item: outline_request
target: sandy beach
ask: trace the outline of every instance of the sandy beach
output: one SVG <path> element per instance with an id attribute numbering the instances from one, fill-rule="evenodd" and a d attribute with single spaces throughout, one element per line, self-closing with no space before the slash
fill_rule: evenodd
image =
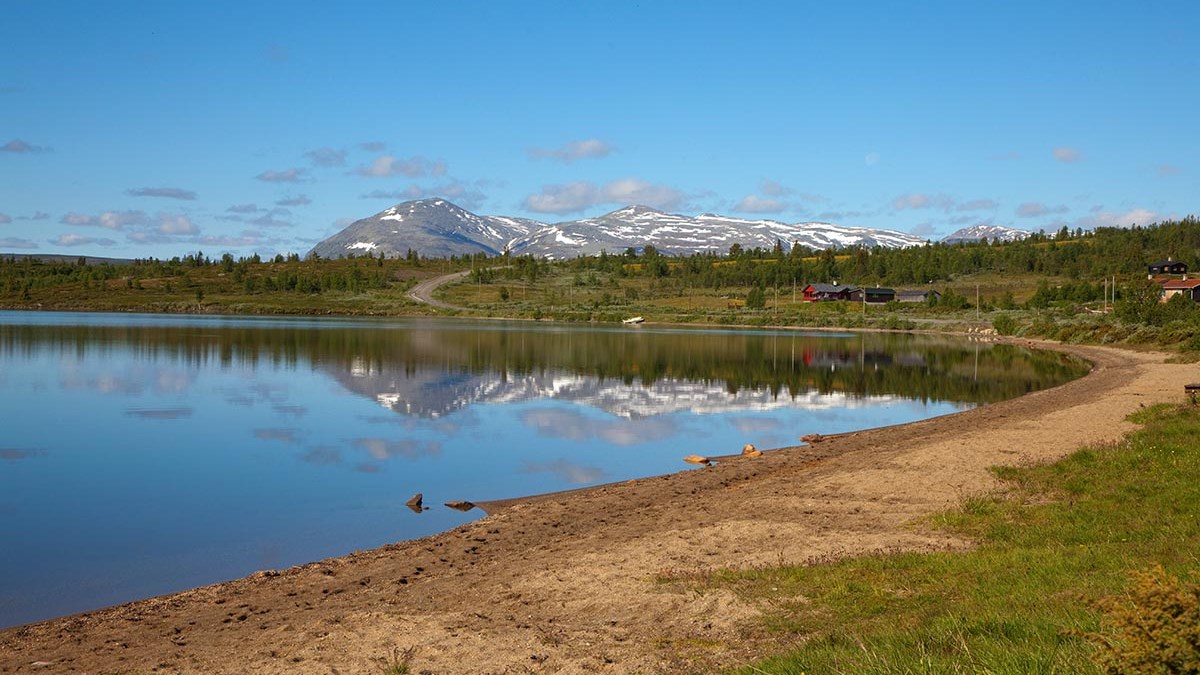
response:
<path id="1" fill-rule="evenodd" d="M 1200 379 L 1200 364 L 1165 364 L 1166 355 L 1095 347 L 1064 347 L 1096 364 L 1090 375 L 1057 388 L 954 415 L 901 426 L 854 433 L 674 474 L 573 492 L 487 505 L 490 516 L 443 534 L 284 570 L 260 572 L 242 579 L 0 632 L 0 673 L 376 673 L 395 649 L 414 649 L 410 673 L 606 673 L 703 672 L 743 663 L 781 648 L 754 628 L 759 609 L 729 593 L 686 593 L 655 583 L 659 573 L 812 561 L 882 550 L 935 550 L 969 545 L 921 527 L 920 518 L 999 487 L 988 467 L 1052 461 L 1086 444 L 1113 441 L 1134 427 L 1124 417 L 1144 405 L 1183 401 L 1183 385 Z"/>

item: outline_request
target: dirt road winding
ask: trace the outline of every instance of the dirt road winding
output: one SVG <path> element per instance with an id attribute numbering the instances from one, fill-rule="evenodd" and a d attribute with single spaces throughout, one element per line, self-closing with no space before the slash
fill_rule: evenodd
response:
<path id="1" fill-rule="evenodd" d="M 425 280 L 417 284 L 407 293 L 407 297 L 417 302 L 436 308 L 446 310 L 461 310 L 465 308 L 440 301 L 432 296 L 434 291 L 443 285 L 463 279 L 470 274 L 470 270 L 445 275 Z"/>

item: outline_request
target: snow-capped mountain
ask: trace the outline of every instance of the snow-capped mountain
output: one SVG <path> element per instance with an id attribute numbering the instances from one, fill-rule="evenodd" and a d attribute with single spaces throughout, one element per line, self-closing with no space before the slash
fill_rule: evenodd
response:
<path id="1" fill-rule="evenodd" d="M 1009 242 L 1021 240 L 1029 236 L 1031 232 L 997 225 L 977 225 L 960 229 L 943 238 L 942 242 L 947 244 L 976 242 L 986 237 L 990 241 L 996 241 Z"/>
<path id="2" fill-rule="evenodd" d="M 443 199 L 427 199 L 399 204 L 369 218 L 362 219 L 314 247 L 313 252 L 325 258 L 364 253 L 402 255 L 411 248 L 427 258 L 481 252 L 495 255 L 507 249 L 516 255 L 528 254 L 556 259 L 621 252 L 631 247 L 639 250 L 650 244 L 664 254 L 679 255 L 710 251 L 726 252 L 735 243 L 745 248 L 772 248 L 778 240 L 787 248 L 796 243 L 815 249 L 854 246 L 904 247 L 924 244 L 926 239 L 897 231 L 851 227 L 815 222 L 789 224 L 770 220 L 750 220 L 707 214 L 693 217 L 665 212 L 643 206 L 629 206 L 595 218 L 549 224 L 527 219 L 475 215 Z"/>
<path id="3" fill-rule="evenodd" d="M 526 236 L 545 225 L 531 220 L 515 218 L 477 216 L 443 199 L 426 199 L 401 203 L 374 215 L 354 222 L 338 233 L 315 246 L 312 252 L 327 258 L 383 253 L 389 257 L 405 255 L 410 248 L 423 256 L 435 258 L 481 252 L 497 256 L 513 241 Z"/>

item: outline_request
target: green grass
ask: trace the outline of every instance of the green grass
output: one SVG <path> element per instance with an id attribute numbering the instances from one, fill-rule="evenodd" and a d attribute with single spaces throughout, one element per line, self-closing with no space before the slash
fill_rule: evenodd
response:
<path id="1" fill-rule="evenodd" d="M 1130 573 L 1160 565 L 1175 576 L 1194 580 L 1200 570 L 1200 410 L 1159 406 L 1139 413 L 1134 420 L 1148 425 L 1117 445 L 1084 449 L 1053 465 L 998 471 L 1011 487 L 1005 495 L 972 499 L 959 510 L 938 516 L 932 524 L 972 538 L 979 546 L 968 552 L 880 555 L 821 565 L 718 572 L 700 580 L 664 580 L 702 591 L 711 587 L 730 588 L 765 609 L 761 629 L 769 640 L 800 644 L 795 651 L 744 667 L 739 674 L 900 673 L 1099 673 L 1089 636 L 1103 630 L 1098 602 L 1129 587 Z"/>

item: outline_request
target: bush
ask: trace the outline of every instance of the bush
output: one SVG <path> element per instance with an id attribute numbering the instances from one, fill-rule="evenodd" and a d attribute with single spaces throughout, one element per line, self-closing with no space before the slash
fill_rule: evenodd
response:
<path id="1" fill-rule="evenodd" d="M 992 322 L 994 330 L 1000 335 L 1008 336 L 1016 334 L 1017 326 L 1017 322 L 1011 315 L 1003 314 L 995 317 Z"/>
<path id="2" fill-rule="evenodd" d="M 1200 672 L 1200 584 L 1185 583 L 1157 567 L 1148 571 L 1133 573 L 1134 586 L 1125 598 L 1109 600 L 1103 604 L 1106 631 L 1092 637 L 1098 646 L 1097 661 L 1108 675 L 1177 674 Z"/>

